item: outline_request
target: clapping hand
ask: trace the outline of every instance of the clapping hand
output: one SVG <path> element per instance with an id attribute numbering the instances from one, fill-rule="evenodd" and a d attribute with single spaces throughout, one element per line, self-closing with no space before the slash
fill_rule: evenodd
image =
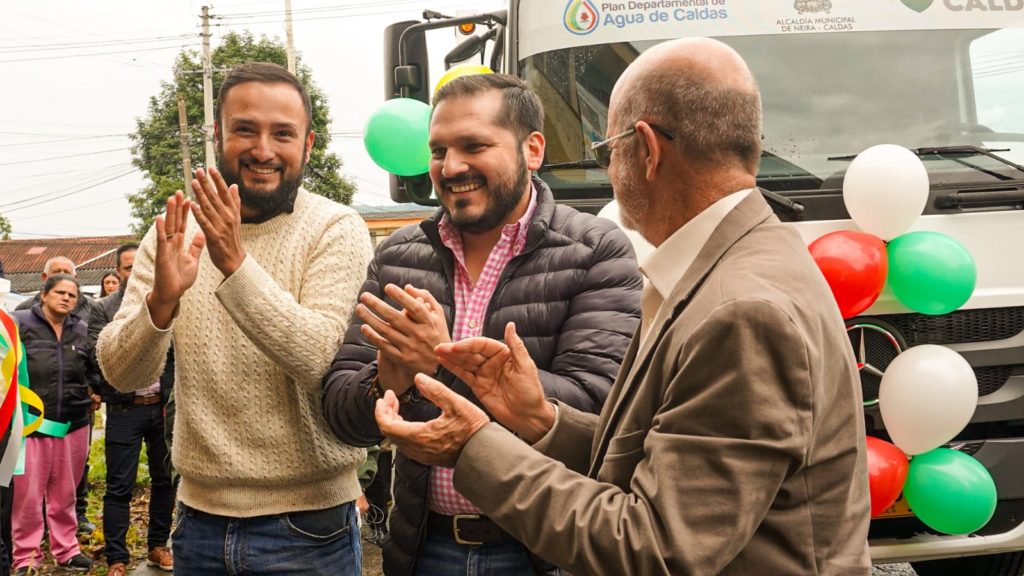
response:
<path id="1" fill-rule="evenodd" d="M 411 386 L 411 375 L 418 372 L 432 374 L 436 371 L 438 362 L 433 348 L 438 344 L 451 342 L 443 308 L 428 291 L 407 284 L 404 289 L 392 284 L 387 284 L 383 291 L 403 309 L 396 309 L 383 300 L 369 293 L 363 293 L 355 312 L 364 322 L 360 329 L 365 338 L 378 349 L 381 358 L 388 361 L 379 363 L 378 370 L 383 388 L 401 394 Z"/>
<path id="2" fill-rule="evenodd" d="M 553 425 L 555 417 L 554 407 L 546 401 L 538 371 L 523 342 L 516 333 L 514 322 L 506 326 L 504 343 L 489 338 L 477 337 L 437 346 L 435 351 L 442 365 L 467 384 L 496 420 L 528 442 L 533 443 L 542 438 Z"/>
<path id="3" fill-rule="evenodd" d="M 159 328 L 167 328 L 180 299 L 194 283 L 197 277 L 199 257 L 205 244 L 205 238 L 203 232 L 197 232 L 186 250 L 185 243 L 185 235 L 187 224 L 187 217 L 191 202 L 183 196 L 182 191 L 178 191 L 168 200 L 166 213 L 155 218 L 156 239 L 156 253 L 154 267 L 153 290 L 147 295 L 146 300 L 153 323 Z"/>
<path id="4" fill-rule="evenodd" d="M 389 390 L 376 402 L 375 415 L 380 431 L 394 443 L 398 450 L 410 458 L 424 464 L 454 467 L 465 445 L 474 434 L 490 422 L 486 413 L 467 399 L 453 391 L 439 381 L 420 373 L 415 376 L 415 384 L 423 396 L 442 410 L 441 416 L 426 422 L 406 422 L 399 413 L 399 401 L 394 392 Z"/>
<path id="5" fill-rule="evenodd" d="M 192 204 L 192 211 L 207 240 L 209 255 L 212 262 L 226 278 L 240 267 L 246 256 L 246 252 L 242 244 L 240 231 L 242 207 L 237 184 L 228 185 L 219 171 L 212 167 L 207 170 L 201 168 L 196 170 L 196 178 L 192 180 L 191 185 L 196 200 Z"/>

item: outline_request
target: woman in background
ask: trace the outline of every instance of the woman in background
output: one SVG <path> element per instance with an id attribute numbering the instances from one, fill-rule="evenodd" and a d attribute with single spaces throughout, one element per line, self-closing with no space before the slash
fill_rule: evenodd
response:
<path id="1" fill-rule="evenodd" d="M 120 290 L 120 280 L 115 272 L 109 272 L 101 278 L 99 298 L 105 297 Z M 87 321 L 89 319 L 82 319 Z"/>
<path id="2" fill-rule="evenodd" d="M 79 285 L 73 276 L 57 273 L 46 279 L 39 302 L 30 309 L 17 311 L 12 314 L 19 324 L 20 337 L 25 349 L 31 388 L 44 402 L 44 426 L 26 439 L 24 475 L 15 477 L 13 484 L 12 527 L 13 566 L 17 575 L 32 574 L 42 561 L 43 511 L 45 502 L 45 521 L 49 530 L 50 550 L 59 565 L 77 571 L 87 571 L 93 562 L 81 552 L 77 538 L 76 487 L 84 469 L 88 446 L 90 395 L 90 384 L 95 376 L 95 365 L 91 360 L 91 345 L 85 321 L 72 313 L 79 296 Z"/>

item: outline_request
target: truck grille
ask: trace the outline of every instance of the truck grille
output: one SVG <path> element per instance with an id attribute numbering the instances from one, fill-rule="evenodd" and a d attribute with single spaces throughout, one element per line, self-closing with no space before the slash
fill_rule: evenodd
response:
<path id="1" fill-rule="evenodd" d="M 933 316 L 911 313 L 852 319 L 848 323 L 851 327 L 850 337 L 856 357 L 860 344 L 859 339 L 863 338 L 864 358 L 857 360 L 866 362 L 883 372 L 899 352 L 885 333 L 889 331 L 903 349 L 922 344 L 936 344 L 941 345 L 993 341 L 1012 337 L 1024 331 L 1024 307 L 1001 308 L 956 311 L 944 316 Z M 978 382 L 979 396 L 989 395 L 1000 389 L 1008 380 L 1014 369 L 1014 365 L 973 367 Z M 872 401 L 878 398 L 881 379 L 863 369 L 860 373 L 864 401 Z M 852 325 L 860 323 L 875 324 L 884 331 L 867 330 L 860 332 L 853 331 Z"/>
<path id="2" fill-rule="evenodd" d="M 955 311 L 949 314 L 940 316 L 930 316 L 919 314 L 901 314 L 878 316 L 897 328 L 909 347 L 921 344 L 948 344 L 992 341 L 1011 337 L 1024 330 L 1024 307 L 999 308 Z"/>

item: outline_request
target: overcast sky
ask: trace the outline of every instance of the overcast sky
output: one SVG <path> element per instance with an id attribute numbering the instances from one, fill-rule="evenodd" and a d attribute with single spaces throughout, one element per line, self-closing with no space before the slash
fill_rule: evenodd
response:
<path id="1" fill-rule="evenodd" d="M 0 6 L 0 169 L 0 212 L 11 221 L 15 238 L 128 234 L 131 218 L 126 196 L 143 186 L 143 175 L 131 166 L 129 134 L 135 129 L 135 120 L 145 114 L 149 98 L 158 93 L 160 82 L 170 80 L 172 62 L 183 46 L 200 49 L 201 0 L 105 0 L 98 2 L 39 0 L 5 0 Z M 359 186 L 355 202 L 370 205 L 388 204 L 387 175 L 368 158 L 360 135 L 367 116 L 384 101 L 382 32 L 389 23 L 418 18 L 426 7 L 449 15 L 500 8 L 501 2 L 486 0 L 292 0 L 294 40 L 303 62 L 312 69 L 314 80 L 330 99 L 332 148 L 345 163 L 341 171 Z M 284 0 L 227 0 L 210 5 L 215 24 L 211 30 L 213 47 L 229 31 L 250 31 L 284 40 Z M 455 45 L 453 32 L 433 32 L 431 45 Z"/>

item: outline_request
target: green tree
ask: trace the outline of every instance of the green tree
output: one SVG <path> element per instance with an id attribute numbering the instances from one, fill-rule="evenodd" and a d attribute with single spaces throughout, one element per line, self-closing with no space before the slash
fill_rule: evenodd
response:
<path id="1" fill-rule="evenodd" d="M 177 57 L 173 71 L 174 82 L 162 82 L 159 94 L 150 98 L 148 111 L 145 117 L 137 120 L 137 129 L 133 136 L 133 164 L 147 175 L 148 183 L 136 193 L 129 195 L 134 232 L 141 236 L 150 226 L 155 216 L 164 211 L 167 198 L 177 190 L 186 190 L 183 173 L 177 102 L 179 93 L 184 96 L 189 129 L 188 137 L 192 168 L 204 166 L 202 74 L 202 57 L 200 51 L 184 50 Z M 304 186 L 309 191 L 348 205 L 355 191 L 355 184 L 340 174 L 341 159 L 326 150 L 331 138 L 328 130 L 331 120 L 325 95 L 313 82 L 311 70 L 298 60 L 297 75 L 306 88 L 313 106 L 313 126 L 316 136 L 305 175 Z M 227 34 L 211 54 L 214 97 L 219 89 L 225 70 L 248 61 L 265 61 L 287 66 L 286 48 L 277 39 L 255 38 L 249 32 Z"/>
<path id="2" fill-rule="evenodd" d="M 0 214 L 0 240 L 10 240 L 10 235 L 12 231 L 12 227 L 9 220 L 4 216 Z"/>

